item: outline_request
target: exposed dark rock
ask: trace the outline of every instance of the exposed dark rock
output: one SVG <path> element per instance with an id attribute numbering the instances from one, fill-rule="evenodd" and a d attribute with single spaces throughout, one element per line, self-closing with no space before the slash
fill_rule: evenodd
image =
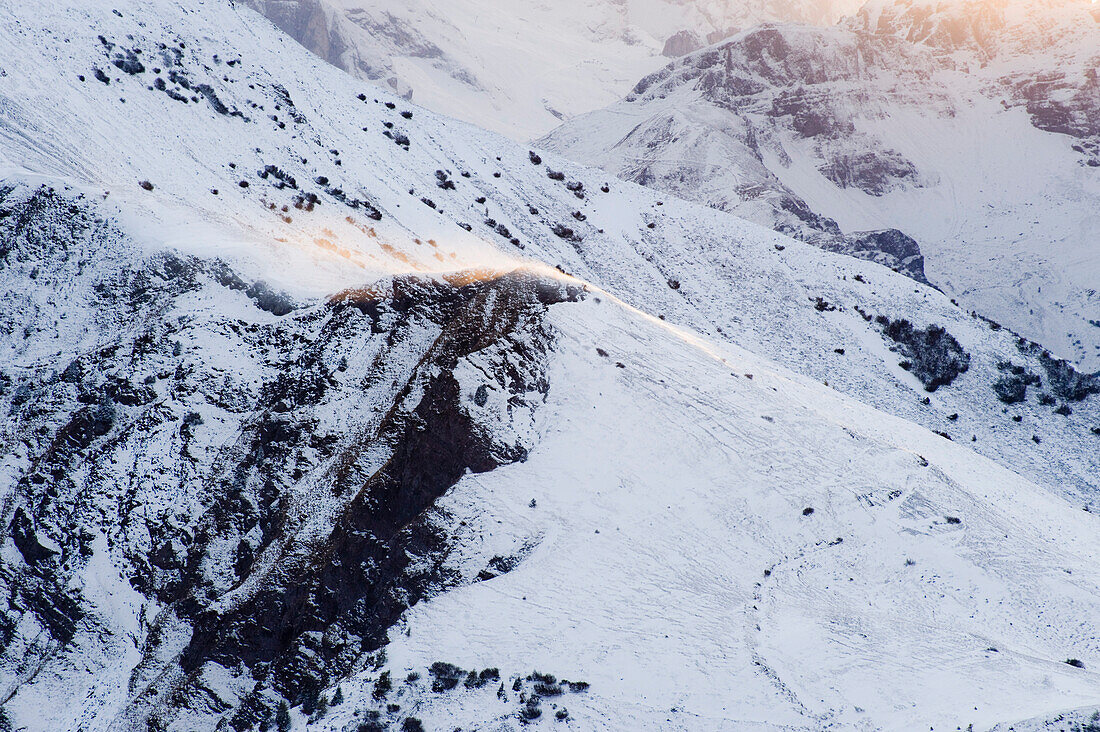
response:
<path id="1" fill-rule="evenodd" d="M 679 57 L 695 51 L 704 46 L 703 40 L 695 32 L 688 30 L 681 30 L 666 39 L 665 43 L 662 50 L 662 55 L 673 58 Z"/>
<path id="2" fill-rule="evenodd" d="M 843 236 L 849 248 L 845 253 L 882 264 L 924 284 L 930 284 L 926 277 L 924 269 L 924 257 L 916 241 L 897 229 L 887 229 L 874 231 L 858 232 Z"/>

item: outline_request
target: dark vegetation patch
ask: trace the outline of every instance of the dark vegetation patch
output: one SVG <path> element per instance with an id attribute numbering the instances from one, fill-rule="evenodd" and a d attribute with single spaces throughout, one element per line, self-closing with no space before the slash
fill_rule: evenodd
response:
<path id="1" fill-rule="evenodd" d="M 1007 404 L 1021 402 L 1026 399 L 1027 387 L 1032 385 L 1037 386 L 1041 385 L 1040 377 L 1021 366 L 1007 361 L 997 363 L 997 369 L 1003 374 L 992 384 L 992 389 L 1000 400 Z"/>
<path id="2" fill-rule="evenodd" d="M 950 384 L 969 369 L 970 357 L 954 337 L 939 325 L 932 325 L 920 330 L 905 318 L 893 320 L 879 314 L 875 319 L 885 337 L 895 343 L 891 348 L 907 357 L 900 365 L 915 375 L 929 392 Z"/>
<path id="3" fill-rule="evenodd" d="M 132 49 L 123 49 L 112 58 L 112 64 L 124 72 L 130 75 L 134 75 L 145 72 L 145 67 L 141 62 L 139 56 L 140 50 Z"/>
<path id="4" fill-rule="evenodd" d="M 535 671 L 525 676 L 513 675 L 506 683 L 497 667 L 466 671 L 453 663 L 437 661 L 428 668 L 428 675 L 432 680 L 429 691 L 433 694 L 477 693 L 479 689 L 496 687 L 495 696 L 500 703 L 512 706 L 514 716 L 522 722 L 530 722 L 544 715 L 543 703 L 547 704 L 557 721 L 567 720 L 570 716 L 562 702 L 567 695 L 582 694 L 588 691 L 590 686 L 587 682 L 559 679 L 551 674 Z M 423 688 L 416 686 L 421 674 L 413 672 L 406 677 L 406 690 L 415 699 L 417 693 Z"/>

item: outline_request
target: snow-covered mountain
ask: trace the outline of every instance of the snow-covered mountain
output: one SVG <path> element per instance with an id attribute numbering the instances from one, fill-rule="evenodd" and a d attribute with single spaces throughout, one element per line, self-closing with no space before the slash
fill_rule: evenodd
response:
<path id="1" fill-rule="evenodd" d="M 767 24 L 675 61 L 639 82 L 623 101 L 563 125 L 543 142 L 548 147 L 631 180 L 727 210 L 829 248 L 872 255 L 887 264 L 894 255 L 854 232 L 893 229 L 911 257 L 919 246 L 927 278 L 957 300 L 1092 370 L 1100 367 L 1100 251 L 1096 237 L 1100 220 L 1100 8 L 1086 0 L 877 0 L 833 28 Z"/>
<path id="2" fill-rule="evenodd" d="M 1100 649 L 1092 619 L 1100 613 L 1100 538 L 1093 508 L 1100 472 L 1100 382 L 922 285 L 876 264 L 835 255 L 705 206 L 682 202 L 423 110 L 321 62 L 248 8 L 214 0 L 120 0 L 108 6 L 0 3 L 0 365 L 2 510 L 0 677 L 5 725 L 27 730 L 400 729 L 895 729 L 1012 723 L 1097 705 Z"/>
<path id="3" fill-rule="evenodd" d="M 761 21 L 784 20 L 828 24 L 857 9 L 862 0 L 511 0 L 405 0 L 245 0 L 317 55 L 360 78 L 384 83 L 427 108 L 524 141 L 547 133 L 564 119 L 608 105 L 623 96 L 639 78 L 661 67 L 669 56 L 682 55 Z"/>

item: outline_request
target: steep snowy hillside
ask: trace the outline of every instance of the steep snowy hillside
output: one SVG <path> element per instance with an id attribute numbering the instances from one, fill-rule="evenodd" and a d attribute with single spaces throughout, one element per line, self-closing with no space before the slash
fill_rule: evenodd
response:
<path id="1" fill-rule="evenodd" d="M 724 209 L 828 248 L 870 257 L 908 272 L 918 244 L 928 279 L 957 300 L 1092 370 L 1100 368 L 1100 254 L 1095 233 L 1100 227 L 1100 88 L 1095 70 L 1100 60 L 1100 9 L 1085 0 L 880 1 L 833 28 L 780 25 L 757 28 L 682 59 L 643 79 L 623 101 L 562 126 L 543 141 L 548 147 L 623 177 Z M 894 228 L 907 234 L 886 239 L 851 233 Z"/>
<path id="2" fill-rule="evenodd" d="M 328 61 L 360 78 L 383 82 L 426 107 L 524 141 L 546 133 L 565 119 L 605 106 L 624 95 L 638 78 L 657 69 L 671 56 L 682 55 L 764 20 L 789 20 L 826 24 L 858 9 L 861 0 L 558 0 L 551 2 L 480 0 L 413 0 L 397 3 L 390 0 L 245 0 L 291 36 Z"/>
<path id="3" fill-rule="evenodd" d="M 408 729 L 563 727 L 590 729 L 905 729 L 1044 718 L 1098 699 L 1099 534 L 1093 507 L 1100 473 L 1100 382 L 951 303 L 943 294 L 874 264 L 830 254 L 710 208 L 674 201 L 422 110 L 322 63 L 246 7 L 207 0 L 124 0 L 107 7 L 0 5 L 0 293 L 3 511 L 0 583 L 8 603 L 0 636 L 4 720 L 25 730 Z"/>

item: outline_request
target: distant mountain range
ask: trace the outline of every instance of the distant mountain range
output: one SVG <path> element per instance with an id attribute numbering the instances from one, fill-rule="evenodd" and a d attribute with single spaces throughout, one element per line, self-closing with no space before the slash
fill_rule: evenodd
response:
<path id="1" fill-rule="evenodd" d="M 384 84 L 417 103 L 522 141 L 547 133 L 564 119 L 608 105 L 623 96 L 640 77 L 661 67 L 669 56 L 688 52 L 763 21 L 776 20 L 828 24 L 857 9 L 861 0 L 558 0 L 551 2 L 496 3 L 483 0 L 407 0 L 244 0 L 322 58 L 360 78 Z"/>
<path id="2" fill-rule="evenodd" d="M 726 210 L 826 247 L 872 258 L 921 278 L 906 262 L 920 263 L 932 282 L 963 304 L 1049 347 L 1089 369 L 1100 368 L 1100 123 L 1100 8 L 1086 0 L 988 0 L 948 2 L 876 0 L 834 27 L 766 24 L 689 55 L 642 79 L 622 101 L 564 124 L 542 141 L 545 146 L 630 180 Z M 861 231 L 895 229 L 884 250 Z"/>

